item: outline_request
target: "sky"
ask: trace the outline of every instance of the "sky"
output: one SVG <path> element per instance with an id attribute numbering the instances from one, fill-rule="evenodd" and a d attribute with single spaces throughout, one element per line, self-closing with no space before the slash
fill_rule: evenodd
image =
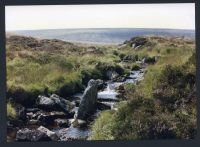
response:
<path id="1" fill-rule="evenodd" d="M 33 6 L 6 6 L 6 31 L 21 30 L 27 30 L 50 29 L 78 28 L 158 28 L 181 29 L 195 29 L 195 3 L 190 3 L 186 4 L 182 3 L 183 4 L 131 4 L 97 5 L 49 5 L 39 6 L 41 5 Z"/>

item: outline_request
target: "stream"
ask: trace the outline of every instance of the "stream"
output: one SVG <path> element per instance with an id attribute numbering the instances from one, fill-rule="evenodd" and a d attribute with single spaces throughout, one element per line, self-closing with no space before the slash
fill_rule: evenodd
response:
<path id="1" fill-rule="evenodd" d="M 98 102 L 99 100 L 101 104 L 102 103 L 106 105 L 112 109 L 116 110 L 115 109 L 115 104 L 119 102 L 118 97 L 117 97 L 119 93 L 117 92 L 117 88 L 121 85 L 129 83 L 135 84 L 139 81 L 143 80 L 144 76 L 144 69 L 139 69 L 141 70 L 134 71 L 130 71 L 130 73 L 129 75 L 124 82 L 117 82 L 107 81 L 106 84 L 106 88 L 101 91 L 98 91 L 98 96 L 97 94 Z M 82 129 L 80 128 L 75 128 L 71 127 L 66 135 L 68 137 L 72 137 L 82 139 L 86 139 L 90 136 L 91 132 L 91 130 L 89 126 L 86 126 L 88 127 Z M 104 110 L 101 110 L 97 109 L 97 110 L 93 117 L 94 119 Z M 82 94 L 77 94 L 73 96 L 75 96 L 81 98 Z M 78 110 L 78 107 L 77 108 Z"/>
<path id="2" fill-rule="evenodd" d="M 106 84 L 105 88 L 103 90 L 99 90 L 97 96 L 98 102 L 101 103 L 106 106 L 110 109 L 116 110 L 116 109 L 115 105 L 119 102 L 118 97 L 119 93 L 117 92 L 117 88 L 121 85 L 128 83 L 136 84 L 139 81 L 143 80 L 144 74 L 144 69 L 139 69 L 141 70 L 134 71 L 130 71 L 130 73 L 128 77 L 127 76 L 123 82 L 119 82 L 107 81 Z M 99 115 L 103 110 L 97 109 L 95 113 L 91 116 L 89 121 L 86 122 L 88 123 L 82 122 L 81 122 L 83 125 L 83 127 L 74 127 L 74 125 L 70 125 L 69 127 L 60 127 L 54 125 L 44 126 L 47 128 L 51 131 L 56 133 L 60 139 L 60 141 L 75 140 L 87 140 L 87 139 L 91 134 L 91 130 L 90 125 Z M 8 136 L 10 141 L 15 141 L 16 135 L 16 129 L 14 130 L 9 130 L 8 128 Z M 74 102 L 81 99 L 82 93 L 78 93 L 74 95 L 73 94 L 72 102 Z M 41 125 L 27 125 L 26 128 L 34 129 L 39 127 Z M 76 114 L 78 110 L 78 106 L 77 105 L 74 109 L 75 114 Z M 71 123 L 76 119 L 72 119 L 67 120 Z"/>

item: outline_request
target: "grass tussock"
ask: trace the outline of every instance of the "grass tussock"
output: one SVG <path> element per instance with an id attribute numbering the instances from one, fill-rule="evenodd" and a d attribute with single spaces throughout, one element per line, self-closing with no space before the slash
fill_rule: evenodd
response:
<path id="1" fill-rule="evenodd" d="M 12 104 L 11 103 L 7 103 L 7 115 L 9 119 L 15 119 L 16 117 L 16 111 Z"/>

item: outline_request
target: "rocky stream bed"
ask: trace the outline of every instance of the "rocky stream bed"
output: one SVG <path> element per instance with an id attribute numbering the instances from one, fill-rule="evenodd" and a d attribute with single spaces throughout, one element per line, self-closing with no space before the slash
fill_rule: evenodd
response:
<path id="1" fill-rule="evenodd" d="M 85 93 L 78 93 L 72 96 L 71 99 L 65 99 L 55 94 L 50 95 L 46 96 L 39 95 L 34 106 L 30 108 L 19 106 L 17 112 L 19 117 L 19 121 L 8 121 L 7 124 L 7 137 L 8 141 L 57 141 L 80 140 L 87 140 L 91 133 L 91 123 L 98 117 L 101 112 L 105 110 L 112 109 L 117 111 L 117 107 L 116 105 L 119 101 L 118 96 L 121 92 L 119 89 L 120 85 L 122 85 L 126 83 L 130 83 L 134 84 L 143 79 L 144 73 L 144 68 L 136 71 L 130 71 L 130 75 L 119 80 L 108 80 L 110 81 L 95 80 L 91 79 L 88 83 L 88 85 L 84 92 Z"/>

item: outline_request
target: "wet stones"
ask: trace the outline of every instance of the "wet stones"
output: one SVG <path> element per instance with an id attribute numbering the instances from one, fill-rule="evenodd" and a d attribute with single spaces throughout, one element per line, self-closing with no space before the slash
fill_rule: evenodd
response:
<path id="1" fill-rule="evenodd" d="M 60 97 L 54 94 L 49 97 L 47 97 L 39 95 L 36 101 L 37 106 L 41 109 L 48 111 L 54 111 L 54 110 L 58 111 L 62 111 L 66 113 L 69 113 L 70 110 L 73 106 L 73 104 L 63 98 Z"/>
<path id="2" fill-rule="evenodd" d="M 31 130 L 27 128 L 23 128 L 25 129 L 18 130 L 16 136 L 16 141 L 51 141 L 51 138 L 45 134 L 45 133 L 38 130 Z"/>
<path id="3" fill-rule="evenodd" d="M 99 110 L 107 110 L 111 109 L 111 106 L 101 102 L 98 102 L 97 107 Z"/>
<path id="4" fill-rule="evenodd" d="M 40 121 L 38 120 L 32 119 L 28 121 L 28 124 L 31 125 L 39 125 L 40 123 Z"/>
<path id="5" fill-rule="evenodd" d="M 73 123 L 72 121 L 72 126 L 76 128 L 83 128 L 87 126 L 87 122 L 84 120 L 78 119 L 74 119 Z"/>
<path id="6" fill-rule="evenodd" d="M 60 139 L 59 138 L 55 132 L 53 132 L 42 126 L 40 126 L 37 130 L 45 134 L 50 138 L 51 138 L 52 141 L 56 141 Z"/>
<path id="7" fill-rule="evenodd" d="M 55 141 L 59 140 L 59 138 L 55 132 L 53 132 L 42 126 L 41 126 L 38 128 L 33 130 L 26 128 L 21 129 L 17 131 L 16 137 L 16 141 Z"/>
<path id="8" fill-rule="evenodd" d="M 86 130 L 72 127 L 68 128 L 64 128 L 59 130 L 58 132 L 58 136 L 59 136 L 61 141 L 65 141 L 78 140 L 86 140 L 90 134 L 90 130 Z"/>
<path id="9" fill-rule="evenodd" d="M 63 127 L 69 127 L 70 125 L 69 120 L 67 119 L 55 119 L 54 121 L 56 125 L 56 126 Z"/>

